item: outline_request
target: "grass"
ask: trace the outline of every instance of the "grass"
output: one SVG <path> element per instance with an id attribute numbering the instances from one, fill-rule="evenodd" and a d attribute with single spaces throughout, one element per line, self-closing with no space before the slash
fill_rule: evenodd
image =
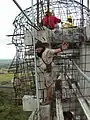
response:
<path id="1" fill-rule="evenodd" d="M 5 73 L 7 74 L 0 74 L 0 82 L 5 81 L 9 81 L 13 78 L 13 74 Z"/>
<path id="2" fill-rule="evenodd" d="M 15 97 L 14 94 L 14 93 L 13 89 L 4 88 L 0 88 L 0 120 L 28 120 L 29 117 L 31 112 L 27 112 L 23 111 L 22 105 L 17 106 L 15 105 L 13 100 L 11 99 Z M 7 86 L 10 85 L 8 86 L 12 85 L 7 83 L 12 80 L 13 76 L 13 74 L 5 73 L 4 74 L 0 74 L 0 83 L 4 82 L 8 82 L 4 84 Z M 0 66 L 1 64 L 0 68 L 1 72 L 3 69 L 4 73 L 7 69 L 8 64 L 7 61 L 1 60 L 0 61 Z M 5 67 L 2 67 L 3 66 Z"/>
<path id="3" fill-rule="evenodd" d="M 5 89 L 0 89 L 0 120 L 28 120 L 29 116 L 30 116 L 31 112 L 27 112 L 23 111 L 23 109 L 22 105 L 16 106 L 18 105 L 15 105 L 12 99 L 13 97 L 14 99 L 14 94 L 13 89 L 3 88 Z M 13 79 L 13 74 L 6 73 L 4 74 L 0 74 L 0 83 L 4 82 L 8 82 L 11 81 L 12 77 Z M 10 84 L 5 84 L 6 86 L 9 85 L 10 87 Z"/>

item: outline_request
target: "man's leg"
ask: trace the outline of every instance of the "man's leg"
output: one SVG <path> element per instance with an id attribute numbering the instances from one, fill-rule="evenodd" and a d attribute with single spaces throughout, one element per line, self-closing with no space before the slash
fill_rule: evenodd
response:
<path id="1" fill-rule="evenodd" d="M 47 100 L 49 103 L 52 99 L 52 86 L 51 86 L 47 88 Z"/>
<path id="2" fill-rule="evenodd" d="M 46 73 L 44 74 L 45 78 L 45 83 L 47 94 L 46 102 L 48 102 L 52 100 L 53 88 L 53 82 L 52 73 Z"/>

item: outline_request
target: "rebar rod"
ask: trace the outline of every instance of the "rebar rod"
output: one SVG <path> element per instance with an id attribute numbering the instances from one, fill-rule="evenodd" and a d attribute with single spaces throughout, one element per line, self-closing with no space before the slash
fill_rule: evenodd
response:
<path id="1" fill-rule="evenodd" d="M 85 74 L 78 66 L 74 61 L 72 61 L 75 66 L 81 75 L 89 82 L 90 82 L 90 77 Z"/>
<path id="2" fill-rule="evenodd" d="M 16 0 L 13 0 L 13 1 L 17 6 L 27 19 L 30 23 L 31 26 L 37 30 L 40 30 L 40 27 L 37 27 L 29 18 L 24 11 L 23 9 L 22 11 L 22 9 L 19 4 L 18 4 Z"/>

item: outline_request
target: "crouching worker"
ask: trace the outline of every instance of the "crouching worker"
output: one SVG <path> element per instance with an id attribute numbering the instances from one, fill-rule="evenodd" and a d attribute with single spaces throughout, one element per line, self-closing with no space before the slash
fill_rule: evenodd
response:
<path id="1" fill-rule="evenodd" d="M 56 16 L 52 14 L 53 13 L 49 11 L 51 10 L 47 10 L 45 13 L 45 15 L 43 19 L 41 21 L 41 25 L 46 27 L 50 29 L 51 30 L 53 30 L 54 29 L 56 24 L 61 22 L 61 19 L 57 18 Z"/>
<path id="2" fill-rule="evenodd" d="M 62 28 L 75 28 L 78 27 L 74 25 L 73 22 L 72 16 L 68 16 L 67 20 L 64 24 L 63 22 Z"/>
<path id="3" fill-rule="evenodd" d="M 43 71 L 44 75 L 44 84 L 47 92 L 46 99 L 46 103 L 47 103 L 51 102 L 52 98 L 52 87 L 54 82 L 52 82 L 56 80 L 55 71 L 53 71 L 54 66 L 53 59 L 56 54 L 60 52 L 62 52 L 62 51 L 67 49 L 69 45 L 68 44 L 64 42 L 60 45 L 62 47 L 55 49 L 53 49 L 45 48 L 44 44 L 40 41 L 36 41 L 38 42 L 35 44 L 36 51 L 39 58 L 39 63 L 40 61 L 39 65 L 40 63 L 40 67 Z"/>

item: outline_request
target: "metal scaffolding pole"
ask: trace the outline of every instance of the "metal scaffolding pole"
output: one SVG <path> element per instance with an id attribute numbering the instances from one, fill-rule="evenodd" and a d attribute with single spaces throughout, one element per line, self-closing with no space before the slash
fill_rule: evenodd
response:
<path id="1" fill-rule="evenodd" d="M 84 24 L 84 20 L 83 11 L 83 0 L 80 0 L 81 6 L 82 4 L 81 9 L 81 26 L 85 25 Z"/>
<path id="2" fill-rule="evenodd" d="M 47 0 L 47 8 L 49 11 L 50 2 L 51 1 Z"/>
<path id="3" fill-rule="evenodd" d="M 75 66 L 80 74 L 90 83 L 90 77 L 85 74 L 78 66 L 74 61 L 72 61 Z"/>
<path id="4" fill-rule="evenodd" d="M 74 93 L 77 89 L 76 96 L 77 98 L 80 103 L 81 106 L 88 120 L 90 120 L 90 108 L 87 103 L 85 99 L 81 94 L 79 90 L 77 88 L 75 84 L 72 84 L 72 89 L 73 87 Z"/>
<path id="5" fill-rule="evenodd" d="M 39 0 L 37 0 L 37 26 L 39 22 Z"/>
<path id="6" fill-rule="evenodd" d="M 89 10 L 89 0 L 87 0 L 87 6 Z"/>
<path id="7" fill-rule="evenodd" d="M 36 57 L 35 46 L 35 42 L 34 33 L 34 29 L 33 31 L 33 39 L 34 51 L 34 56 L 35 68 L 35 76 L 36 88 L 36 92 L 37 102 L 37 106 L 39 112 L 39 97 L 38 90 L 38 86 L 37 73 L 37 68 Z M 34 23 L 34 17 L 33 4 L 33 0 L 31 0 L 32 10 L 32 20 Z M 39 119 L 39 118 L 38 117 L 38 119 Z"/>

